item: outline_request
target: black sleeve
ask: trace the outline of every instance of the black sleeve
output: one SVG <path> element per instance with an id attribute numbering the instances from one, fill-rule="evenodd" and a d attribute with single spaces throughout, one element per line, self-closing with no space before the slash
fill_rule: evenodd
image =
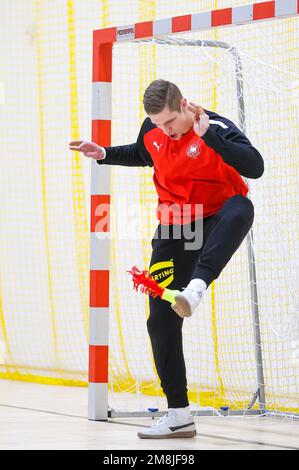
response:
<path id="1" fill-rule="evenodd" d="M 264 171 L 264 162 L 262 157 L 258 150 L 254 148 L 246 136 L 229 120 L 209 111 L 206 111 L 210 118 L 210 127 L 206 133 L 202 138 L 207 145 L 211 147 L 223 158 L 224 162 L 236 169 L 242 176 L 255 179 L 261 177 Z"/>
<path id="2" fill-rule="evenodd" d="M 117 146 L 105 147 L 106 153 L 105 159 L 101 160 L 97 160 L 98 165 L 99 164 L 117 165 L 126 166 L 136 167 L 143 166 L 141 167 L 148 166 L 153 167 L 153 162 L 151 156 L 145 147 L 143 139 L 145 133 L 153 127 L 153 125 L 148 117 L 146 118 L 140 130 L 136 143 L 125 145 Z"/>

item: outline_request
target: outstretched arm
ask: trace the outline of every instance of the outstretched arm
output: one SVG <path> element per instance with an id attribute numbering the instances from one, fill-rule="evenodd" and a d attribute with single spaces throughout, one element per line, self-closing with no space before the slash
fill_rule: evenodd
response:
<path id="1" fill-rule="evenodd" d="M 108 147 L 104 148 L 106 155 L 105 159 L 98 160 L 99 165 L 100 164 L 116 165 L 136 167 L 143 166 L 153 166 L 152 162 L 151 157 L 146 155 L 139 147 L 137 141 L 136 143 L 125 145 Z"/>
<path id="2" fill-rule="evenodd" d="M 153 166 L 153 162 L 150 155 L 146 149 L 143 142 L 143 137 L 149 125 L 147 118 L 143 124 L 139 133 L 136 143 L 126 145 L 106 147 L 102 147 L 94 142 L 78 141 L 69 143 L 69 149 L 81 152 L 87 157 L 97 160 L 97 164 L 103 164 L 127 166 Z"/>

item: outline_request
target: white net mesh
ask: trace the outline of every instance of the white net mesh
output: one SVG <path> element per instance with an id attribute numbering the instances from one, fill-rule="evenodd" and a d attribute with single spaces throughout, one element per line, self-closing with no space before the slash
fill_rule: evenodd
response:
<path id="1" fill-rule="evenodd" d="M 265 160 L 265 172 L 262 179 L 249 181 L 251 197 L 255 206 L 254 239 L 255 264 L 257 279 L 250 280 L 247 247 L 245 241 L 201 303 L 197 316 L 184 324 L 184 348 L 188 373 L 189 394 L 198 405 L 216 406 L 228 404 L 232 407 L 246 407 L 257 387 L 257 379 L 250 285 L 256 281 L 262 345 L 267 406 L 276 408 L 283 402 L 286 408 L 297 408 L 296 381 L 299 366 L 294 363 L 294 345 L 299 332 L 294 307 L 296 300 L 296 278 L 298 271 L 298 204 L 296 193 L 298 182 L 297 148 L 298 138 L 297 105 L 293 91 L 297 78 L 296 74 L 227 44 L 208 40 L 197 40 L 197 34 L 170 37 L 154 42 L 121 44 L 114 47 L 113 98 L 112 109 L 117 111 L 113 116 L 113 145 L 136 140 L 143 116 L 140 100 L 140 83 L 147 80 L 154 63 L 156 78 L 166 78 L 178 84 L 186 97 L 233 120 L 239 127 L 245 130 L 253 144 L 259 149 Z M 112 351 L 116 352 L 120 343 L 130 375 L 122 374 L 119 368 L 111 366 L 111 375 L 117 384 L 119 377 L 126 378 L 130 387 L 135 381 L 147 389 L 157 390 L 157 383 L 151 357 L 143 312 L 147 312 L 147 298 L 128 295 L 130 283 L 125 270 L 134 263 L 147 268 L 150 255 L 150 240 L 156 224 L 148 216 L 154 209 L 156 198 L 151 178 L 152 169 L 130 169 L 119 167 L 112 169 L 112 193 L 115 206 L 125 198 L 129 207 L 140 201 L 139 209 L 134 216 L 144 224 L 138 231 L 140 238 L 113 243 L 112 252 L 114 278 L 111 311 L 117 313 L 117 323 L 111 318 L 113 332 L 117 330 L 122 332 L 122 342 L 117 334 L 112 334 Z M 117 210 L 113 225 L 128 225 L 128 219 Z M 119 108 L 119 99 L 125 95 L 131 108 Z M 123 58 L 128 56 L 127 48 L 130 56 L 129 71 Z"/>

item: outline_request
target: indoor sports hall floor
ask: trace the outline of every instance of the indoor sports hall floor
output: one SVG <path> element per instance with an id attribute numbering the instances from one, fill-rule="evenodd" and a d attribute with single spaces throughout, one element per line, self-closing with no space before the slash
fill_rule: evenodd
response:
<path id="1" fill-rule="evenodd" d="M 236 417 L 196 417 L 197 429 L 197 436 L 193 439 L 139 440 L 136 435 L 138 429 L 143 426 L 148 426 L 152 423 L 150 418 L 119 418 L 105 422 L 87 421 L 87 388 L 50 386 L 23 382 L 0 380 L 0 449 L 88 449 L 92 450 L 141 449 L 151 450 L 168 449 L 184 450 L 223 449 L 239 449 L 280 450 L 299 449 L 299 421 L 288 418 Z M 129 399 L 137 399 L 132 395 Z"/>

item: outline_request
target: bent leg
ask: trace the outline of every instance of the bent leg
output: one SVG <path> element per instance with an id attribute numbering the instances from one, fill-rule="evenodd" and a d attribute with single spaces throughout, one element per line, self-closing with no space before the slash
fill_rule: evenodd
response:
<path id="1" fill-rule="evenodd" d="M 172 309 L 170 303 L 160 298 L 155 298 L 149 297 L 150 309 L 150 314 L 147 323 L 148 330 L 151 341 L 155 364 L 161 383 L 162 388 L 167 398 L 169 408 L 182 408 L 188 406 L 186 371 L 183 351 L 182 330 L 183 320 Z M 156 276 L 157 283 L 164 283 L 164 287 L 181 290 L 189 283 L 193 271 L 198 260 L 199 255 L 199 251 L 185 251 L 184 247 L 185 243 L 185 239 L 180 239 L 176 240 L 172 239 L 153 239 L 152 243 L 153 251 L 150 265 L 152 275 Z M 173 265 L 173 273 L 169 272 L 169 265 Z M 163 270 L 163 266 L 166 262 L 167 268 Z M 168 276 L 163 275 L 168 272 Z"/>
<path id="2" fill-rule="evenodd" d="M 254 216 L 254 207 L 252 203 L 248 198 L 241 195 L 236 195 L 226 201 L 223 206 L 213 219 L 213 225 L 205 243 L 199 260 L 192 275 L 192 278 L 199 278 L 204 280 L 208 287 L 213 280 L 217 279 L 228 262 L 239 247 L 253 224 Z"/>

